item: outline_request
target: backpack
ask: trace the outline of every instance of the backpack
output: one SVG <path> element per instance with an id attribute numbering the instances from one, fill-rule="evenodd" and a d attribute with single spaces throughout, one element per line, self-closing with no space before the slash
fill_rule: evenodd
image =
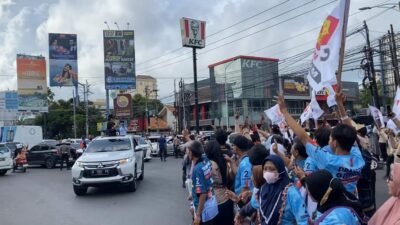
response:
<path id="1" fill-rule="evenodd" d="M 374 159 L 371 153 L 367 150 L 362 148 L 360 144 L 358 144 L 360 151 L 365 162 L 365 166 L 362 169 L 360 178 L 357 183 L 358 198 L 361 204 L 363 211 L 367 216 L 372 217 L 376 210 L 375 193 L 375 189 L 376 175 L 375 171 L 371 169 L 371 165 Z"/>

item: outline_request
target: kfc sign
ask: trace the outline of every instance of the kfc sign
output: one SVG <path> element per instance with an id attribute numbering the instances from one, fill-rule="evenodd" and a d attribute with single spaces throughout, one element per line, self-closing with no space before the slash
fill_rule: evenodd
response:
<path id="1" fill-rule="evenodd" d="M 182 40 L 182 45 L 185 47 L 205 48 L 205 21 L 196 20 L 187 18 L 182 18 L 180 21 Z"/>

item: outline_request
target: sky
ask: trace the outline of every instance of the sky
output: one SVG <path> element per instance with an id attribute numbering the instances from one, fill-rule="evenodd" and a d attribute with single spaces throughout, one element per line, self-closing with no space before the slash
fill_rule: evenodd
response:
<path id="1" fill-rule="evenodd" d="M 339 2 L 334 0 L 270 0 L 266 1 L 254 0 L 204 0 L 200 1 L 188 0 L 47 0 L 0 0 L 0 90 L 17 90 L 16 71 L 16 54 L 42 55 L 48 58 L 48 33 L 75 33 L 78 38 L 78 66 L 79 82 L 88 81 L 91 86 L 90 100 L 105 99 L 103 44 L 102 30 L 108 29 L 104 21 L 113 29 L 127 29 L 135 29 L 136 73 L 155 77 L 158 81 L 159 97 L 165 103 L 173 102 L 174 80 L 184 79 L 187 84 L 192 81 L 193 71 L 191 56 L 191 49 L 182 47 L 179 20 L 182 16 L 206 21 L 206 48 L 198 50 L 198 80 L 210 77 L 207 66 L 216 62 L 239 55 L 248 55 L 284 59 L 314 47 L 319 32 L 319 28 L 326 17 Z M 377 8 L 365 11 L 358 11 L 360 7 L 391 3 L 397 3 L 392 0 L 351 0 L 349 29 L 360 26 L 363 20 L 367 20 L 372 40 L 387 32 L 391 23 L 397 32 L 400 28 L 400 10 Z M 67 99 L 72 97 L 72 87 L 52 87 L 57 99 Z M 346 49 L 365 43 L 365 37 L 359 33 L 348 38 Z M 344 73 L 343 80 L 358 81 L 364 77 L 361 70 Z M 311 61 L 311 56 L 304 59 L 303 62 Z"/>

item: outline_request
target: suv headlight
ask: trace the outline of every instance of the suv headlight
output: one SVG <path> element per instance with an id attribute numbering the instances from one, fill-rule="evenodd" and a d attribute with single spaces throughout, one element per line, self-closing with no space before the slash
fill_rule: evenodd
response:
<path id="1" fill-rule="evenodd" d="M 125 158 L 127 159 L 123 159 L 119 161 L 119 163 L 120 165 L 134 161 L 133 160 L 133 158 Z"/>
<path id="2" fill-rule="evenodd" d="M 84 167 L 82 162 L 78 161 L 76 161 L 75 164 L 77 167 L 83 168 Z"/>

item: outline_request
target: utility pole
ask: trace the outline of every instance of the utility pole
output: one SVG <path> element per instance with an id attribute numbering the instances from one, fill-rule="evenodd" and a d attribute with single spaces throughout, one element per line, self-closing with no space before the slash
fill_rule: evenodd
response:
<path id="1" fill-rule="evenodd" d="M 197 66 L 196 49 L 197 48 L 193 47 L 193 63 L 194 81 L 194 87 L 195 97 L 195 115 L 196 129 L 196 133 L 199 134 L 199 111 L 198 96 L 198 92 L 197 75 Z"/>
<path id="2" fill-rule="evenodd" d="M 158 116 L 158 104 L 157 100 L 158 96 L 158 89 L 153 89 L 153 92 L 155 92 L 155 98 L 156 102 L 155 103 L 156 113 L 155 117 L 156 116 L 157 132 L 158 133 L 159 133 L 159 129 Z"/>
<path id="3" fill-rule="evenodd" d="M 74 136 L 75 140 L 77 138 L 76 125 L 76 98 L 74 90 L 73 91 L 73 114 L 74 130 Z"/>
<path id="4" fill-rule="evenodd" d="M 174 126 L 175 124 L 174 130 L 176 134 L 178 130 L 177 128 L 178 126 L 178 121 L 176 120 L 177 116 L 177 100 L 176 85 L 176 77 L 174 80 L 174 112 L 175 122 Z"/>
<path id="5" fill-rule="evenodd" d="M 385 81 L 386 75 L 386 65 L 384 65 L 384 52 L 383 45 L 384 43 L 381 38 L 379 41 L 379 50 L 380 62 L 381 76 L 382 88 L 382 92 L 383 96 L 387 96 L 386 83 L 386 79 Z M 384 107 L 384 112 L 387 113 L 386 105 L 387 105 L 386 97 L 384 97 L 382 98 L 383 102 L 382 103 Z"/>
<path id="6" fill-rule="evenodd" d="M 185 103 L 185 95 L 184 82 L 182 78 L 181 79 L 179 83 L 180 89 L 180 100 L 182 108 L 182 120 L 181 124 L 182 130 L 187 129 L 186 124 L 186 120 Z"/>
<path id="7" fill-rule="evenodd" d="M 395 83 L 396 87 L 397 88 L 399 84 L 399 78 L 400 80 L 398 64 L 397 52 L 396 41 L 394 32 L 392 23 L 390 26 L 390 29 L 391 27 L 389 39 L 391 43 L 390 42 L 390 47 L 392 59 L 392 64 L 394 72 Z"/>
<path id="8" fill-rule="evenodd" d="M 149 132 L 149 125 L 150 125 L 149 121 L 148 108 L 148 99 L 149 95 L 148 91 L 149 91 L 147 84 L 145 87 L 145 103 L 146 122 L 147 126 L 146 127 L 146 131 L 147 135 Z"/>
<path id="9" fill-rule="evenodd" d="M 85 105 L 86 109 L 85 107 L 86 113 L 86 139 L 89 135 L 89 128 L 88 113 L 88 99 L 89 89 L 90 85 L 88 85 L 88 81 L 86 79 L 85 90 L 86 90 L 85 95 Z"/>
<path id="10" fill-rule="evenodd" d="M 374 93 L 373 96 L 375 107 L 379 109 L 380 107 L 378 94 L 378 90 L 376 82 L 376 77 L 373 59 L 373 52 L 371 48 L 369 34 L 369 30 L 366 21 L 364 21 L 364 28 L 366 33 L 367 49 L 366 48 L 367 58 L 368 62 L 369 70 L 368 69 L 371 79 L 372 77 L 372 88 Z"/>

